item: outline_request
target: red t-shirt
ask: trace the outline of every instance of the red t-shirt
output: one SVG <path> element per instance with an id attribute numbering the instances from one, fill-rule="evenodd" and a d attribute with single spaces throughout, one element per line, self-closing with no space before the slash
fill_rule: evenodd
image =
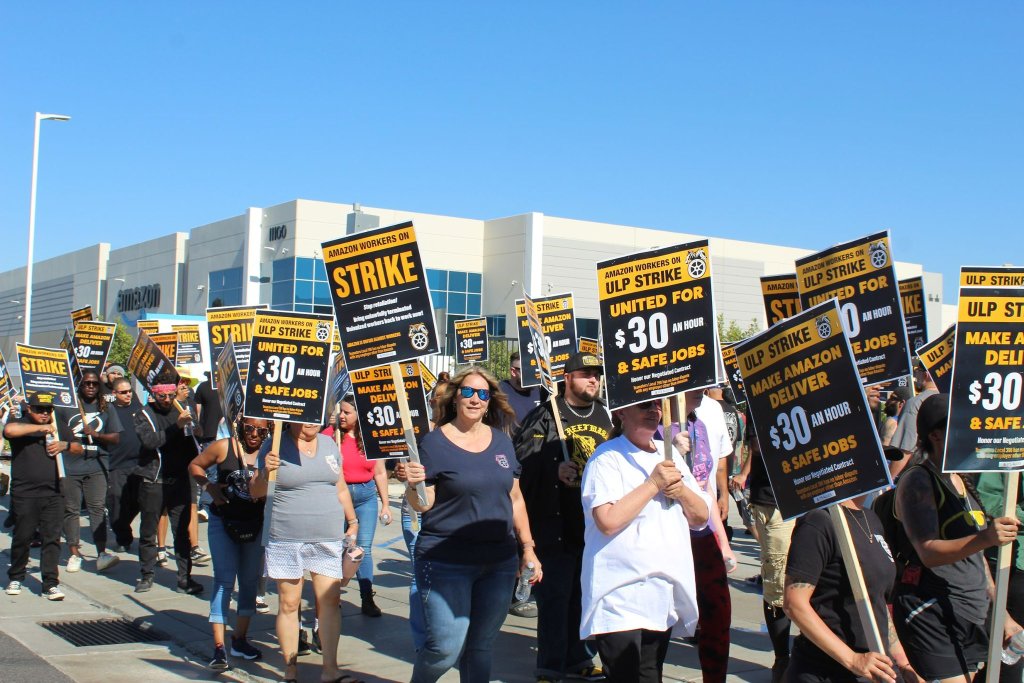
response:
<path id="1" fill-rule="evenodd" d="M 375 468 L 375 461 L 368 460 L 359 448 L 355 437 L 346 433 L 342 438 L 341 449 L 343 460 L 343 471 L 346 483 L 351 484 L 365 483 L 373 479 Z"/>

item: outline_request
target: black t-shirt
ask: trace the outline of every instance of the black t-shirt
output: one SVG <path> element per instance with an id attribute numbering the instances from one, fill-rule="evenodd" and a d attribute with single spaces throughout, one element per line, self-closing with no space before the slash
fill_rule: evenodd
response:
<path id="1" fill-rule="evenodd" d="M 211 382 L 208 380 L 201 383 L 197 388 L 195 394 L 195 404 L 202 407 L 199 423 L 203 437 L 203 441 L 210 441 L 216 439 L 219 422 L 224 417 L 219 397 Z"/>
<path id="2" fill-rule="evenodd" d="M 457 446 L 439 428 L 424 436 L 420 446 L 420 457 L 426 472 L 427 484 L 435 486 L 435 501 L 433 507 L 422 515 L 422 525 L 416 544 L 416 561 L 433 560 L 461 564 L 489 564 L 515 557 L 517 550 L 513 529 L 510 491 L 521 470 L 511 440 L 502 432 L 492 428 L 492 441 L 484 451 L 477 453 L 467 451 Z"/>
<path id="3" fill-rule="evenodd" d="M 112 405 L 121 423 L 120 439 L 118 444 L 109 451 L 109 466 L 111 470 L 132 469 L 137 465 L 141 445 L 134 427 L 134 415 L 141 409 L 141 405 L 134 401 L 127 406 Z"/>
<path id="4" fill-rule="evenodd" d="M 750 492 L 750 503 L 755 504 L 777 507 L 777 503 L 767 473 L 763 458 L 760 452 L 752 452 L 750 456 L 752 459 L 751 464 L 751 468 L 748 480 Z"/>
<path id="5" fill-rule="evenodd" d="M 521 391 L 514 388 L 508 380 L 503 380 L 499 383 L 499 387 L 506 395 L 507 401 L 516 413 L 516 425 L 520 424 L 531 411 L 540 404 L 541 399 L 539 387 L 533 387 L 525 388 Z"/>
<path id="6" fill-rule="evenodd" d="M 9 438 L 12 453 L 11 474 L 11 496 L 33 498 L 47 497 L 62 494 L 55 460 L 45 450 L 45 435 L 13 438 Z M 66 425 L 58 421 L 58 439 L 67 442 L 73 441 L 74 437 Z M 26 414 L 20 417 L 11 417 L 7 424 L 23 424 L 36 425 Z M 65 452 L 64 456 L 65 464 L 69 458 Z M 27 408 L 22 410 L 27 414 Z"/>
<path id="7" fill-rule="evenodd" d="M 828 510 L 815 510 L 802 517 L 795 526 L 786 567 L 787 579 L 815 585 L 810 604 L 826 625 L 856 652 L 867 652 L 869 648 L 847 575 L 831 518 Z M 888 633 L 887 597 L 893 588 L 896 575 L 895 565 L 884 539 L 881 523 L 871 509 L 856 511 L 842 506 L 859 560 L 870 602 L 881 634 Z M 795 639 L 793 655 L 832 671 L 838 664 L 801 634 Z"/>
<path id="8" fill-rule="evenodd" d="M 81 410 L 62 408 L 57 410 L 58 423 L 67 424 L 73 432 L 75 440 L 83 445 L 85 452 L 80 456 L 65 455 L 65 474 L 70 475 L 82 475 L 99 473 L 107 468 L 108 453 L 105 447 L 93 442 L 90 437 L 83 437 L 83 412 L 86 421 L 94 430 L 102 434 L 117 434 L 123 429 L 117 413 L 112 406 L 108 405 L 100 412 L 97 401 L 87 402 L 79 398 Z"/>

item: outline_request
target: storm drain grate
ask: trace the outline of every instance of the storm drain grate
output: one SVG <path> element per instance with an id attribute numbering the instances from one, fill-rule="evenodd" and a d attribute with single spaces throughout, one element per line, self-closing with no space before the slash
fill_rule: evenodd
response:
<path id="1" fill-rule="evenodd" d="M 110 618 L 85 621 L 63 621 L 41 622 L 40 625 L 77 647 L 134 643 L 149 643 L 168 639 L 164 635 L 151 628 L 146 624 L 138 625 L 124 618 Z"/>

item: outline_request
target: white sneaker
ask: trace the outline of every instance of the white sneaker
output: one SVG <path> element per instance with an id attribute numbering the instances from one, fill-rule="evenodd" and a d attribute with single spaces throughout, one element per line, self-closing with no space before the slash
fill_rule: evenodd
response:
<path id="1" fill-rule="evenodd" d="M 71 555 L 68 560 L 66 566 L 66 570 L 69 572 L 77 572 L 81 569 L 82 561 L 81 557 L 76 555 Z"/>
<path id="2" fill-rule="evenodd" d="M 19 595 L 22 591 L 22 584 L 18 581 L 10 581 L 5 590 L 6 595 Z"/>
<path id="3" fill-rule="evenodd" d="M 200 522 L 207 522 L 209 518 L 209 514 L 205 508 L 201 508 L 197 510 L 197 517 Z"/>
<path id="4" fill-rule="evenodd" d="M 103 552 L 98 556 L 96 563 L 97 571 L 103 572 L 118 564 L 121 558 L 109 552 Z"/>
<path id="5" fill-rule="evenodd" d="M 49 589 L 43 592 L 42 595 L 50 601 L 61 601 L 65 599 L 65 595 L 58 586 L 54 586 Z"/>

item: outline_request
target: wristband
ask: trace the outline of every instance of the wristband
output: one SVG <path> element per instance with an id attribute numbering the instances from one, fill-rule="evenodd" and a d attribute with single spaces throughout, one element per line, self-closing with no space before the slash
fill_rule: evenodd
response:
<path id="1" fill-rule="evenodd" d="M 351 519 L 346 519 L 346 523 L 351 526 L 352 525 L 356 525 L 358 524 L 358 520 L 357 518 L 353 518 Z"/>

